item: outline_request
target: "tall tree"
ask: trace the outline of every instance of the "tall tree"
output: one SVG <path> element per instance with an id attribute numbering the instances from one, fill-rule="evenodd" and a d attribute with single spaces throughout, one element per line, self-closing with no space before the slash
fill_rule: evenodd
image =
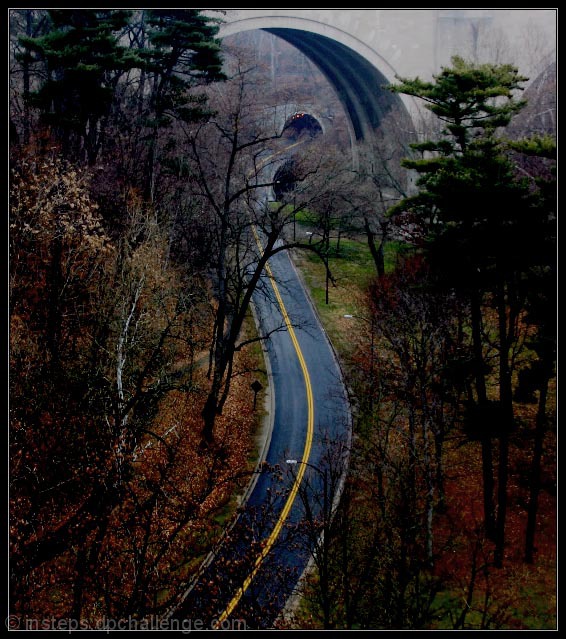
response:
<path id="1" fill-rule="evenodd" d="M 468 413 L 482 446 L 485 521 L 487 534 L 496 541 L 495 563 L 500 566 L 503 558 L 504 532 L 506 514 L 509 435 L 513 427 L 511 350 L 518 340 L 518 323 L 523 301 L 519 282 L 528 262 L 529 235 L 532 231 L 526 202 L 527 186 L 515 179 L 514 164 L 505 156 L 498 132 L 525 103 L 514 98 L 525 79 L 512 65 L 473 64 L 454 56 L 451 68 L 446 68 L 430 82 L 400 78 L 401 84 L 393 86 L 392 90 L 421 98 L 425 104 L 445 125 L 440 138 L 412 145 L 424 154 L 422 159 L 404 161 L 404 165 L 419 172 L 419 193 L 402 201 L 391 212 L 411 211 L 417 214 L 425 232 L 424 241 L 431 261 L 437 268 L 437 273 L 449 273 L 447 284 L 464 293 L 469 301 L 474 355 L 475 399 L 469 407 Z M 488 397 L 486 379 L 489 370 L 484 355 L 482 306 L 488 298 L 493 305 L 498 318 L 499 398 L 495 403 Z M 499 439 L 497 498 L 497 520 L 495 514 L 492 442 L 493 436 Z"/>
<path id="2" fill-rule="evenodd" d="M 12 98 L 10 105 L 10 120 L 12 137 L 11 142 L 21 140 L 25 145 L 29 144 L 32 125 L 30 102 L 30 94 L 32 86 L 32 75 L 33 55 L 23 47 L 18 36 L 22 34 L 29 38 L 34 38 L 43 34 L 49 23 L 45 11 L 29 9 L 10 10 L 10 45 L 14 57 L 10 61 L 11 66 L 10 73 L 12 88 L 11 94 Z"/>
<path id="3" fill-rule="evenodd" d="M 21 36 L 20 42 L 35 60 L 43 65 L 43 80 L 38 89 L 29 93 L 32 103 L 40 109 L 45 124 L 53 127 L 56 137 L 61 144 L 63 152 L 72 158 L 81 159 L 83 153 L 88 164 L 94 164 L 104 140 L 105 122 L 109 114 L 117 81 L 124 70 L 140 65 L 140 59 L 118 43 L 120 33 L 127 24 L 131 12 L 123 10 L 54 9 L 48 11 L 51 24 L 49 32 L 39 37 Z"/>
<path id="4" fill-rule="evenodd" d="M 361 149 L 362 162 L 356 171 L 357 179 L 355 187 L 349 194 L 345 192 L 345 198 L 355 211 L 353 228 L 360 227 L 365 236 L 378 275 L 382 277 L 385 273 L 384 248 L 391 235 L 392 219 L 386 215 L 387 209 L 400 200 L 408 195 L 409 189 L 408 172 L 401 166 L 401 159 L 410 155 L 408 130 L 410 129 L 400 113 L 393 113 L 388 116 L 375 133 L 373 140 Z"/>
<path id="5" fill-rule="evenodd" d="M 548 427 L 547 405 L 550 381 L 555 374 L 557 346 L 557 263 L 556 227 L 557 223 L 556 156 L 556 144 L 552 136 L 537 136 L 510 144 L 511 148 L 529 159 L 527 165 L 519 159 L 520 168 L 524 172 L 526 168 L 533 179 L 532 218 L 539 219 L 540 230 L 534 238 L 529 250 L 538 256 L 526 275 L 526 323 L 536 331 L 528 340 L 528 345 L 537 355 L 527 368 L 520 371 L 515 397 L 517 401 L 533 401 L 534 392 L 538 391 L 538 402 L 533 450 L 530 472 L 524 559 L 528 563 L 534 563 L 535 548 L 534 544 L 539 495 L 541 488 L 541 468 L 545 437 Z"/>
<path id="6" fill-rule="evenodd" d="M 110 241 L 97 205 L 88 193 L 88 174 L 66 162 L 30 155 L 13 168 L 11 188 L 10 247 L 10 399 L 11 571 L 14 610 L 44 619 L 52 609 L 42 593 L 51 579 L 73 584 L 71 596 L 66 585 L 61 587 L 59 609 L 80 620 L 85 603 L 103 583 L 112 583 L 112 564 L 102 564 L 101 557 L 114 552 L 116 508 L 128 512 L 125 536 L 138 536 L 140 520 L 150 519 L 152 530 L 156 524 L 152 509 L 145 511 L 144 480 L 140 483 L 139 443 L 148 438 L 161 441 L 155 430 L 155 415 L 161 401 L 177 387 L 191 388 L 191 362 L 181 371 L 173 368 L 190 354 L 194 336 L 202 330 L 201 303 L 205 296 L 185 271 L 183 279 L 169 260 L 165 235 L 139 202 L 130 202 L 127 231 L 120 243 Z M 202 468 L 212 476 L 196 478 L 171 516 L 175 526 L 184 527 L 198 510 L 193 500 L 205 499 L 214 486 L 219 464 Z M 154 468 L 142 466 L 150 478 L 157 471 L 163 482 L 174 481 L 167 457 Z M 135 595 L 129 605 L 128 613 L 144 598 Z M 126 543 L 116 553 L 123 556 Z M 121 585 L 129 593 L 130 582 Z"/>
<path id="7" fill-rule="evenodd" d="M 349 452 L 347 444 L 339 439 L 335 440 L 325 437 L 324 442 L 326 451 L 319 466 L 303 462 L 306 466 L 305 475 L 298 488 L 298 495 L 304 512 L 299 527 L 299 543 L 303 541 L 305 550 L 311 555 L 317 574 L 316 584 L 312 587 L 316 602 L 322 613 L 322 623 L 325 630 L 336 627 L 339 606 L 341 577 L 332 556 L 332 545 L 338 543 L 339 536 L 345 532 L 342 528 L 342 517 L 336 516 L 342 489 L 346 480 Z M 292 464 L 289 469 L 292 481 L 296 479 L 295 468 Z"/>
<path id="8" fill-rule="evenodd" d="M 201 97 L 188 91 L 200 83 L 224 79 L 220 46 L 215 37 L 218 32 L 219 19 L 211 17 L 196 9 L 153 9 L 142 13 L 146 32 L 143 42 L 147 44 L 142 54 L 146 62 L 145 70 L 149 74 L 150 90 L 146 120 L 150 130 L 144 192 L 147 199 L 153 199 L 155 186 L 155 167 L 159 132 L 177 118 L 188 121 L 202 117 L 205 112 Z"/>
<path id="9" fill-rule="evenodd" d="M 229 392 L 233 371 L 234 354 L 249 342 L 241 340 L 241 330 L 255 290 L 266 290 L 262 275 L 266 264 L 272 256 L 291 247 L 300 247 L 321 253 L 324 241 L 310 243 L 285 239 L 296 212 L 305 206 L 314 207 L 316 202 L 321 202 L 338 183 L 332 180 L 333 172 L 323 172 L 320 152 L 306 157 L 296 167 L 297 188 L 286 194 L 282 201 L 271 206 L 267 195 L 274 186 L 274 175 L 281 158 L 287 153 L 288 141 L 281 140 L 281 134 L 273 129 L 269 100 L 262 83 L 244 60 L 235 55 L 232 63 L 233 75 L 225 84 L 211 88 L 210 104 L 217 110 L 215 116 L 206 122 L 184 127 L 189 154 L 194 164 L 192 185 L 195 194 L 203 204 L 202 211 L 208 213 L 209 231 L 207 251 L 211 262 L 209 266 L 216 305 L 213 337 L 210 352 L 210 371 L 211 385 L 203 412 L 203 439 L 211 443 L 216 416 L 220 414 Z M 265 96 L 265 121 L 258 123 L 256 115 L 259 95 Z"/>

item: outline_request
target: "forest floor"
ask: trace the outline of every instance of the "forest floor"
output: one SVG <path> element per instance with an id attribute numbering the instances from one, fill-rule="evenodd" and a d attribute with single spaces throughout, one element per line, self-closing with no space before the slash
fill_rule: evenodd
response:
<path id="1" fill-rule="evenodd" d="M 438 594 L 437 604 L 444 612 L 436 625 L 437 629 L 452 629 L 453 618 L 466 606 L 468 610 L 464 627 L 471 628 L 527 629 L 538 630 L 557 628 L 557 435 L 553 415 L 556 410 L 556 384 L 550 389 L 548 402 L 549 430 L 545 436 L 542 463 L 542 487 L 539 498 L 536 530 L 534 564 L 524 563 L 524 550 L 529 490 L 529 468 L 533 450 L 533 426 L 536 404 L 521 404 L 515 407 L 519 425 L 510 442 L 508 500 L 505 555 L 502 568 L 493 568 L 493 548 L 490 542 L 482 541 L 483 506 L 481 456 L 480 444 L 457 433 L 446 442 L 446 511 L 436 519 L 435 539 L 440 556 L 436 569 L 446 580 L 446 590 Z M 324 327 L 343 362 L 347 362 L 355 346 L 352 339 L 354 321 L 363 318 L 363 308 L 360 304 L 365 286 L 375 273 L 367 246 L 360 242 L 347 240 L 342 242 L 340 258 L 332 260 L 330 266 L 337 283 L 329 287 L 329 304 L 325 302 L 326 277 L 324 267 L 315 256 L 294 253 L 294 261 L 314 301 Z M 470 597 L 470 576 L 474 552 L 477 571 L 473 592 Z M 394 245 L 386 256 L 386 269 L 392 268 L 396 249 Z M 497 475 L 497 440 L 494 440 L 495 477 Z M 451 618 L 447 610 L 451 607 L 459 609 Z"/>
<path id="2" fill-rule="evenodd" d="M 450 586 L 449 596 L 459 595 L 470 609 L 466 622 L 472 627 L 543 630 L 557 628 L 557 511 L 556 488 L 556 432 L 546 432 L 542 465 L 542 489 L 539 496 L 535 542 L 534 562 L 528 565 L 524 560 L 524 552 L 529 484 L 529 466 L 532 455 L 532 441 L 523 436 L 511 437 L 505 555 L 502 568 L 492 567 L 493 544 L 482 540 L 483 513 L 481 459 L 480 443 L 463 441 L 455 437 L 447 446 L 446 512 L 436 519 L 435 534 L 440 548 L 448 540 L 436 568 Z M 473 597 L 469 596 L 470 577 L 474 551 L 478 572 Z M 438 627 L 448 629 L 447 618 Z M 497 445 L 493 456 L 497 459 Z"/>

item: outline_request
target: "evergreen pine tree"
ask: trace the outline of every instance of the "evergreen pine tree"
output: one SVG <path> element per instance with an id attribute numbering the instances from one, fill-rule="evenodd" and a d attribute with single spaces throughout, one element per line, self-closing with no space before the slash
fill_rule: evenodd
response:
<path id="1" fill-rule="evenodd" d="M 105 121 L 112 105 L 116 84 L 123 71 L 140 65 L 140 58 L 119 44 L 120 31 L 127 25 L 131 12 L 123 10 L 94 9 L 53 9 L 48 12 L 52 27 L 47 34 L 35 38 L 22 35 L 20 42 L 44 67 L 44 80 L 38 89 L 29 93 L 32 104 L 40 109 L 44 123 L 51 126 L 64 154 L 75 159 L 86 159 L 89 164 L 94 164 L 104 139 Z"/>
<path id="2" fill-rule="evenodd" d="M 417 171 L 419 192 L 401 202 L 390 211 L 391 215 L 409 211 L 417 216 L 425 230 L 424 246 L 441 285 L 450 287 L 467 297 L 470 308 L 475 396 L 468 406 L 468 423 L 482 446 L 485 531 L 496 542 L 495 563 L 501 565 L 504 553 L 504 535 L 506 515 L 509 435 L 514 426 L 512 394 L 512 350 L 517 338 L 517 325 L 525 304 L 526 275 L 541 256 L 532 248 L 544 233 L 545 213 L 533 209 L 527 179 L 517 179 L 515 165 L 506 152 L 505 142 L 498 132 L 525 103 L 515 98 L 515 93 L 526 79 L 512 65 L 474 64 L 454 56 L 451 68 L 446 68 L 430 82 L 402 79 L 391 90 L 421 98 L 427 106 L 444 124 L 440 138 L 412 145 L 423 154 L 420 159 L 404 161 L 404 166 Z M 487 394 L 487 376 L 490 370 L 484 355 L 485 348 L 483 307 L 487 303 L 493 304 L 498 320 L 498 374 L 499 396 L 495 402 Z M 495 503 L 492 441 L 498 439 L 498 466 L 497 499 Z"/>

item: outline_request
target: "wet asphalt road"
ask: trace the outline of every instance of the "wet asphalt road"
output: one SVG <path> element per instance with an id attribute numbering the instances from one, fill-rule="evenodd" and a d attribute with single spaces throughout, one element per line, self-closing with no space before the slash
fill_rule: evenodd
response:
<path id="1" fill-rule="evenodd" d="M 266 349 L 271 371 L 271 391 L 275 398 L 271 437 L 265 460 L 273 471 L 259 474 L 244 509 L 230 535 L 174 616 L 178 619 L 204 619 L 205 627 L 212 627 L 218 618 L 222 623 L 220 627 L 270 628 L 283 609 L 310 557 L 309 549 L 297 540 L 296 528 L 304 516 L 304 508 L 298 495 L 282 518 L 289 491 L 302 463 L 310 474 L 308 480 L 315 490 L 322 490 L 321 481 L 313 470 L 321 467 L 328 439 L 348 439 L 350 424 L 349 405 L 340 369 L 328 340 L 286 251 L 282 251 L 273 257 L 269 263 L 282 302 L 293 327 L 300 354 L 294 344 L 289 330 L 276 330 L 267 342 Z M 284 326 L 282 308 L 266 273 L 254 297 L 255 314 L 261 334 Z M 312 388 L 311 444 L 307 445 L 309 416 L 308 387 L 304 367 Z M 267 540 L 271 547 L 270 552 L 260 560 L 261 546 Z M 287 460 L 296 460 L 297 464 L 289 464 Z"/>

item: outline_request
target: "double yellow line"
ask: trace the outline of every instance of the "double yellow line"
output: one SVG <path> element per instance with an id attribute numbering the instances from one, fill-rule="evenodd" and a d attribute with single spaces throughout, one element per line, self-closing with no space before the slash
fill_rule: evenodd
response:
<path id="1" fill-rule="evenodd" d="M 277 539 L 290 512 L 296 497 L 305 472 L 311 449 L 314 429 L 314 403 L 310 378 L 306 363 L 296 336 L 269 264 L 267 262 L 265 268 L 269 278 L 286 326 L 298 358 L 302 371 L 306 390 L 308 410 L 306 438 L 301 461 L 298 465 L 298 471 L 287 499 L 275 526 L 267 540 L 261 552 L 256 559 L 252 570 L 243 583 L 224 611 L 219 617 L 216 623 L 216 629 L 230 616 L 255 577 L 263 561 L 270 551 Z M 260 253 L 263 253 L 263 247 L 255 227 L 252 227 Z"/>

